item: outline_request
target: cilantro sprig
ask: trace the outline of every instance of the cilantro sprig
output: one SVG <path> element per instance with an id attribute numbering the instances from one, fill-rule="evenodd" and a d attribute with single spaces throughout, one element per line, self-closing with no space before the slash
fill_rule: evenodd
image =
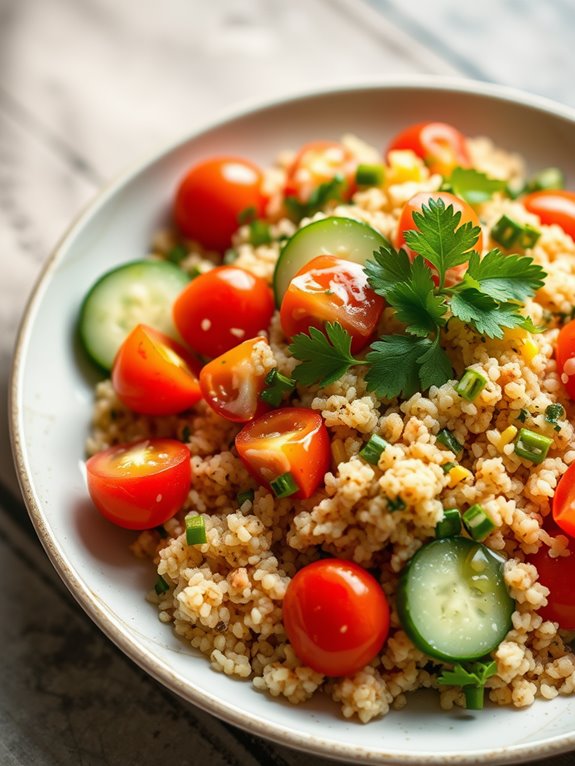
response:
<path id="1" fill-rule="evenodd" d="M 451 362 L 441 343 L 443 330 L 452 316 L 480 335 L 502 339 L 505 328 L 522 328 L 530 332 L 538 332 L 530 319 L 521 313 L 522 303 L 533 295 L 543 284 L 547 273 L 528 256 L 509 254 L 494 249 L 481 258 L 475 249 L 481 230 L 470 222 L 461 224 L 461 213 L 440 199 L 431 198 L 413 217 L 417 229 L 405 232 L 406 243 L 415 254 L 412 259 L 404 249 L 397 250 L 388 243 L 375 252 L 364 268 L 369 284 L 395 311 L 396 317 L 405 326 L 405 334 L 382 336 L 371 345 L 364 360 L 351 355 L 351 337 L 339 323 L 327 323 L 326 334 L 314 328 L 293 338 L 289 351 L 302 362 L 292 373 L 296 380 L 305 385 L 316 383 L 327 385 L 338 379 L 353 365 L 363 364 L 368 367 L 366 378 L 368 389 L 381 398 L 409 397 L 416 391 L 442 385 L 454 376 Z M 458 267 L 468 264 L 464 275 Z"/>
<path id="2" fill-rule="evenodd" d="M 462 664 L 457 662 L 451 670 L 444 670 L 437 680 L 440 685 L 461 686 L 465 694 L 466 708 L 476 710 L 482 709 L 484 701 L 484 690 L 485 684 L 488 679 L 496 674 L 497 670 L 497 666 L 495 661 L 486 662 L 478 661 Z"/>
<path id="3" fill-rule="evenodd" d="M 341 201 L 346 185 L 346 180 L 342 174 L 336 174 L 333 178 L 319 185 L 313 189 L 307 201 L 302 203 L 295 195 L 290 195 L 285 198 L 284 202 L 291 216 L 298 221 L 305 217 L 309 217 L 324 207 L 326 203 L 332 200 Z"/>

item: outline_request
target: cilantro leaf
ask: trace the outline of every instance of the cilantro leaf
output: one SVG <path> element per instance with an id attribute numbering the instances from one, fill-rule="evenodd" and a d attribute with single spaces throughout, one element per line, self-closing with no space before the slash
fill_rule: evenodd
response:
<path id="1" fill-rule="evenodd" d="M 511 303 L 499 303 L 489 296 L 482 293 L 475 288 L 468 288 L 452 293 L 450 305 L 452 314 L 463 322 L 469 324 L 481 335 L 485 335 L 491 338 L 503 338 L 503 327 L 511 328 L 518 327 L 528 329 L 527 324 L 531 324 L 529 319 L 521 315 L 518 311 L 518 305 Z"/>
<path id="2" fill-rule="evenodd" d="M 506 255 L 497 249 L 489 251 L 482 259 L 475 251 L 470 254 L 468 268 L 463 282 L 495 300 L 504 302 L 513 301 L 524 301 L 535 294 L 537 289 L 543 286 L 546 274 L 542 267 L 534 263 L 531 257 L 512 254 Z"/>
<path id="3" fill-rule="evenodd" d="M 388 291 L 393 290 L 398 282 L 408 281 L 411 271 L 411 263 L 407 252 L 402 249 L 398 251 L 388 243 L 373 253 L 374 261 L 368 260 L 363 267 L 370 285 L 376 293 L 387 299 Z"/>
<path id="4" fill-rule="evenodd" d="M 284 201 L 287 208 L 291 215 L 298 220 L 312 215 L 324 207 L 329 200 L 341 200 L 346 181 L 342 175 L 336 174 L 333 178 L 325 182 L 314 188 L 306 202 L 302 202 L 295 196 L 287 196 Z"/>
<path id="5" fill-rule="evenodd" d="M 421 255 L 437 269 L 440 286 L 443 286 L 445 274 L 448 269 L 468 261 L 470 252 L 476 244 L 481 231 L 480 227 L 474 227 L 470 221 L 460 225 L 461 212 L 455 212 L 452 204 L 447 207 L 442 199 L 430 198 L 427 204 L 422 205 L 422 211 L 413 211 L 413 219 L 416 230 L 405 231 L 405 239 L 409 247 L 417 253 Z"/>
<path id="6" fill-rule="evenodd" d="M 437 678 L 438 683 L 442 685 L 463 686 L 470 685 L 483 686 L 488 678 L 496 674 L 497 670 L 496 661 L 489 662 L 478 662 L 466 663 L 467 667 L 457 662 L 452 670 L 444 670 L 441 676 Z"/>
<path id="7" fill-rule="evenodd" d="M 426 390 L 432 386 L 439 387 L 452 378 L 453 374 L 453 369 L 449 357 L 439 343 L 439 334 L 430 347 L 418 360 L 420 365 L 419 374 L 422 390 Z"/>
<path id="8" fill-rule="evenodd" d="M 310 385 L 317 383 L 322 386 L 326 386 L 339 379 L 351 366 L 364 363 L 351 355 L 351 335 L 338 323 L 327 322 L 325 328 L 326 334 L 314 327 L 309 327 L 309 334 L 299 333 L 293 337 L 292 341 L 288 348 L 289 352 L 301 362 L 293 371 L 293 378 L 298 382 L 304 385 Z"/>
<path id="9" fill-rule="evenodd" d="M 409 272 L 406 280 L 396 283 L 394 287 L 387 291 L 386 297 L 387 301 L 396 311 L 397 318 L 406 325 L 406 330 L 411 334 L 423 337 L 435 332 L 439 326 L 445 324 L 445 315 L 447 308 L 445 297 L 436 293 L 431 271 L 420 256 L 416 256 L 415 260 L 409 266 Z"/>
<path id="10" fill-rule="evenodd" d="M 455 195 L 465 200 L 472 205 L 478 204 L 487 201 L 498 191 L 503 191 L 506 187 L 506 182 L 502 180 L 491 178 L 483 173 L 471 168 L 456 167 L 451 174 L 449 181 L 451 189 Z"/>

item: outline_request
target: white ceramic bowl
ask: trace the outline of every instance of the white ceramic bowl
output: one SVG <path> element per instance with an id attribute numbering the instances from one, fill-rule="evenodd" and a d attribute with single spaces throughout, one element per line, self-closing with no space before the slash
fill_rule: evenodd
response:
<path id="1" fill-rule="evenodd" d="M 192 652 L 158 620 L 155 608 L 146 602 L 143 595 L 155 579 L 150 567 L 132 558 L 127 548 L 132 535 L 105 523 L 88 505 L 82 469 L 83 447 L 88 428 L 92 398 L 90 371 L 82 367 L 75 349 L 74 331 L 80 303 L 89 286 L 110 266 L 146 255 L 154 230 L 167 219 L 174 188 L 183 171 L 198 158 L 223 151 L 247 156 L 264 165 L 272 161 L 278 150 L 318 138 L 335 138 L 350 131 L 382 148 L 393 134 L 410 123 L 431 119 L 453 123 L 468 135 L 489 135 L 500 146 L 524 154 L 534 171 L 553 164 L 562 167 L 575 185 L 575 111 L 507 89 L 467 82 L 405 78 L 306 95 L 244 110 L 208 127 L 132 169 L 100 194 L 70 229 L 46 266 L 27 309 L 17 345 L 11 390 L 12 445 L 25 499 L 33 522 L 52 562 L 79 603 L 106 634 L 141 667 L 178 694 L 215 715 L 256 734 L 315 753 L 351 761 L 388 764 L 512 763 L 575 748 L 575 698 L 541 702 L 521 711 L 490 707 L 479 713 L 440 711 L 437 694 L 419 693 L 410 698 L 407 708 L 367 725 L 341 719 L 334 705 L 320 697 L 305 705 L 295 707 L 259 693 L 249 683 L 233 680 L 212 670 L 205 658 Z"/>

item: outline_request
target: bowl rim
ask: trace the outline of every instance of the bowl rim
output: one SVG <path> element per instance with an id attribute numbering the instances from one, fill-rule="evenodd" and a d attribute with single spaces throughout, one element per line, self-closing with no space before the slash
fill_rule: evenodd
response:
<path id="1" fill-rule="evenodd" d="M 374 763 L 416 766 L 423 761 L 431 765 L 491 763 L 498 764 L 523 762 L 565 752 L 575 747 L 575 734 L 557 736 L 539 744 L 505 746 L 456 754 L 426 752 L 411 754 L 332 742 L 320 736 L 302 734 L 292 727 L 257 718 L 183 681 L 161 660 L 135 642 L 124 625 L 109 616 L 71 565 L 60 543 L 52 538 L 42 510 L 35 496 L 34 485 L 26 469 L 26 459 L 20 427 L 19 396 L 27 346 L 36 313 L 51 276 L 63 259 L 68 244 L 97 210 L 112 196 L 150 166 L 183 145 L 231 121 L 291 104 L 328 96 L 344 95 L 354 91 L 422 90 L 481 96 L 506 103 L 512 103 L 559 117 L 575 124 L 575 109 L 543 96 L 532 94 L 517 88 L 455 76 L 411 74 L 403 75 L 352 78 L 304 89 L 293 89 L 271 98 L 244 100 L 193 127 L 190 132 L 148 151 L 106 182 L 79 211 L 65 230 L 42 266 L 25 306 L 15 341 L 8 390 L 9 432 L 13 458 L 22 495 L 33 526 L 53 566 L 79 605 L 114 644 L 143 670 L 180 697 L 222 720 L 263 738 L 305 752 L 337 760 L 352 760 L 358 763 Z"/>

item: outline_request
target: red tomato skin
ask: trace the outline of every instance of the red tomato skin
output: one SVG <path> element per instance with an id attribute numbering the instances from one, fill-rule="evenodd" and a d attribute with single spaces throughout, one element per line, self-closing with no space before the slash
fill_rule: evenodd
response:
<path id="1" fill-rule="evenodd" d="M 322 559 L 306 566 L 299 570 L 288 585 L 283 603 L 283 618 L 285 630 L 297 656 L 306 665 L 327 676 L 349 676 L 363 669 L 380 651 L 387 637 L 389 629 L 389 607 L 385 594 L 375 579 L 364 569 L 353 562 L 336 559 Z"/>
<path id="2" fill-rule="evenodd" d="M 526 209 L 533 214 L 538 216 L 542 224 L 547 225 L 557 224 L 575 241 L 575 192 L 564 190 L 543 190 L 526 195 L 521 201 Z"/>
<path id="3" fill-rule="evenodd" d="M 561 531 L 575 539 L 575 464 L 571 464 L 559 481 L 553 498 L 552 513 L 554 522 L 560 527 Z"/>
<path id="4" fill-rule="evenodd" d="M 290 471 L 300 490 L 291 497 L 298 499 L 308 498 L 314 493 L 323 480 L 331 462 L 330 440 L 326 427 L 320 414 L 308 408 L 287 407 L 276 409 L 255 419 L 241 430 L 236 437 L 235 444 L 240 458 L 252 476 L 261 484 L 269 488 L 271 481 Z"/>
<path id="5" fill-rule="evenodd" d="M 437 200 L 441 199 L 448 208 L 451 204 L 455 212 L 461 212 L 460 225 L 470 221 L 474 226 L 480 226 L 479 220 L 474 210 L 463 200 L 448 192 L 421 192 L 412 197 L 404 206 L 399 221 L 395 239 L 395 245 L 397 249 L 404 248 L 412 261 L 416 254 L 406 245 L 405 232 L 416 228 L 413 217 L 414 211 L 421 211 L 423 203 L 427 205 L 430 199 Z M 460 281 L 467 268 L 465 263 L 448 270 L 446 276 L 446 284 L 450 285 Z M 483 237 L 481 232 L 474 249 L 481 253 L 483 246 Z"/>
<path id="6" fill-rule="evenodd" d="M 190 408 L 202 398 L 198 378 L 201 365 L 185 348 L 166 335 L 142 324 L 135 327 L 118 350 L 114 362 L 111 375 L 113 387 L 120 401 L 133 411 L 142 414 L 159 416 L 176 414 Z"/>
<path id="7" fill-rule="evenodd" d="M 253 163 L 240 157 L 222 156 L 207 159 L 193 166 L 182 179 L 175 194 L 173 215 L 176 225 L 185 236 L 200 243 L 205 248 L 222 252 L 230 247 L 232 236 L 240 225 L 238 219 L 239 214 L 250 208 L 254 209 L 255 217 L 265 216 L 266 199 L 261 189 L 263 178 L 262 171 Z"/>
<path id="8" fill-rule="evenodd" d="M 173 316 L 176 327 L 184 341 L 199 354 L 212 358 L 219 356 L 246 339 L 252 338 L 267 330 L 275 308 L 273 294 L 265 280 L 235 266 L 220 266 L 195 278 L 179 295 L 173 306 Z"/>
<path id="9" fill-rule="evenodd" d="M 575 401 L 575 362 L 570 362 L 571 359 L 575 358 L 575 319 L 564 325 L 561 329 L 558 336 L 556 348 L 556 357 L 557 369 L 566 391 L 570 398 Z"/>
<path id="10" fill-rule="evenodd" d="M 150 439 L 134 443 L 113 446 L 90 457 L 86 463 L 88 491 L 95 506 L 105 518 L 117 525 L 131 530 L 143 530 L 159 526 L 174 516 L 182 507 L 187 497 L 192 479 L 190 453 L 185 445 L 174 439 Z M 147 473 L 145 467 L 128 467 L 123 470 L 118 464 L 147 447 L 157 462 L 162 461 L 160 465 L 152 466 Z"/>
<path id="11" fill-rule="evenodd" d="M 542 543 L 537 553 L 529 556 L 527 560 L 537 568 L 539 575 L 539 581 L 550 590 L 547 606 L 540 608 L 538 612 L 543 619 L 550 620 L 558 623 L 560 628 L 567 630 L 575 630 L 575 540 L 570 539 L 568 547 L 571 555 L 553 558 L 549 556 L 548 547 Z M 550 535 L 565 534 L 563 530 L 548 519 L 545 526 Z M 573 482 L 573 472 L 569 481 Z M 569 468 L 575 468 L 574 464 Z"/>
<path id="12" fill-rule="evenodd" d="M 469 167 L 471 162 L 464 135 L 452 126 L 441 122 L 424 122 L 410 126 L 396 136 L 388 146 L 387 153 L 397 150 L 411 150 L 424 161 L 432 173 L 438 173 L 442 175 L 449 175 L 456 166 Z"/>
<path id="13" fill-rule="evenodd" d="M 206 364 L 201 370 L 199 381 L 203 396 L 208 405 L 221 416 L 233 422 L 247 422 L 268 411 L 269 407 L 259 397 L 265 386 L 266 373 L 257 373 L 254 369 L 252 358 L 253 347 L 258 343 L 268 343 L 264 338 L 259 337 L 247 340 Z"/>
<path id="14" fill-rule="evenodd" d="M 282 328 L 288 339 L 300 332 L 308 332 L 310 325 L 322 330 L 327 321 L 338 322 L 348 331 L 352 338 L 351 352 L 356 353 L 369 343 L 373 336 L 385 304 L 384 300 L 369 287 L 363 267 L 359 264 L 330 255 L 322 255 L 312 259 L 299 271 L 291 282 L 282 300 L 280 315 Z"/>
<path id="15" fill-rule="evenodd" d="M 357 162 L 349 149 L 340 143 L 326 140 L 318 140 L 303 145 L 287 170 L 286 182 L 284 192 L 284 196 L 294 196 L 302 203 L 307 202 L 313 190 L 322 184 L 327 182 L 339 173 L 345 178 L 345 183 L 342 189 L 341 196 L 343 201 L 348 201 L 356 190 L 355 177 Z M 317 161 L 328 152 L 334 155 L 333 160 L 326 163 L 322 169 L 318 166 Z"/>

